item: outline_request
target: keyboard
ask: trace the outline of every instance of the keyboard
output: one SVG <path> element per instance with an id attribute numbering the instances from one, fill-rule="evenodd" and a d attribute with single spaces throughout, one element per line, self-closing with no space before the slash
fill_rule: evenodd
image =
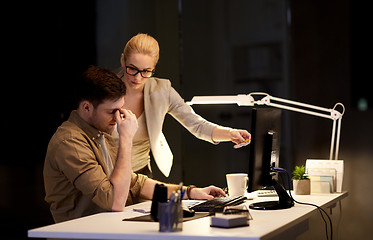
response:
<path id="1" fill-rule="evenodd" d="M 253 192 L 256 193 L 258 197 L 274 197 L 278 196 L 276 191 L 274 190 L 258 190 Z"/>
<path id="2" fill-rule="evenodd" d="M 246 197 L 242 196 L 238 196 L 234 197 L 219 197 L 200 203 L 197 204 L 190 207 L 189 208 L 197 212 L 221 212 L 223 211 L 224 207 L 228 206 L 237 205 L 243 203 L 246 199 Z"/>

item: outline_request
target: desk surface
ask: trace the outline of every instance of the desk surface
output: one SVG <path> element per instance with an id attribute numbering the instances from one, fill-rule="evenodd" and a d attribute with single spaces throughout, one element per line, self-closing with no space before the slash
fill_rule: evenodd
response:
<path id="1" fill-rule="evenodd" d="M 28 232 L 28 237 L 51 238 L 100 239 L 203 239 L 252 239 L 269 239 L 289 229 L 306 220 L 312 215 L 318 212 L 316 208 L 311 206 L 297 204 L 293 207 L 289 209 L 267 211 L 249 210 L 254 219 L 250 221 L 250 226 L 237 228 L 228 229 L 214 228 L 210 227 L 210 218 L 206 217 L 186 222 L 183 223 L 183 231 L 172 233 L 159 233 L 159 223 L 155 222 L 145 222 L 123 221 L 121 219 L 144 215 L 142 213 L 134 212 L 132 208 L 140 208 L 150 206 L 151 202 L 144 202 L 139 204 L 133 205 L 125 208 L 124 212 L 111 212 L 101 213 L 73 220 L 47 226 L 30 230 Z M 347 192 L 342 193 L 302 195 L 295 195 L 294 198 L 298 201 L 312 203 L 325 208 L 331 207 L 338 201 L 348 196 Z M 276 200 L 276 197 L 263 197 L 246 201 L 246 205 L 254 202 Z"/>

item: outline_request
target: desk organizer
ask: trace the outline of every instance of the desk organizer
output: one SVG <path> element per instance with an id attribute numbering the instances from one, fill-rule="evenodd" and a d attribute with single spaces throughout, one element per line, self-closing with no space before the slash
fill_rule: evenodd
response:
<path id="1" fill-rule="evenodd" d="M 159 227 L 159 231 L 162 232 L 171 232 L 182 231 L 183 213 L 182 207 L 181 205 L 181 201 L 167 201 L 169 202 L 162 203 L 158 203 L 158 211 Z"/>

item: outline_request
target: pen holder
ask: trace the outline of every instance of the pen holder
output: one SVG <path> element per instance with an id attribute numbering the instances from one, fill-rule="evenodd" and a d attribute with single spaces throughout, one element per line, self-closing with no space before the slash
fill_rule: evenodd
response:
<path id="1" fill-rule="evenodd" d="M 176 202 L 172 201 L 171 201 L 163 203 L 159 202 L 158 205 L 159 232 L 171 232 L 182 231 L 183 213 L 183 212 L 180 200 Z"/>

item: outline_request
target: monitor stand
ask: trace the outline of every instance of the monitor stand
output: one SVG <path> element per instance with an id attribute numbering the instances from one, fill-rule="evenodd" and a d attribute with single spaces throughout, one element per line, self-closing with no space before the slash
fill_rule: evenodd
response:
<path id="1" fill-rule="evenodd" d="M 283 186 L 280 184 L 274 179 L 273 180 L 273 186 L 275 189 L 280 200 L 276 201 L 270 201 L 254 203 L 249 205 L 249 208 L 257 210 L 274 210 L 292 208 L 290 207 L 294 206 L 294 202 L 290 196 L 287 193 Z"/>

